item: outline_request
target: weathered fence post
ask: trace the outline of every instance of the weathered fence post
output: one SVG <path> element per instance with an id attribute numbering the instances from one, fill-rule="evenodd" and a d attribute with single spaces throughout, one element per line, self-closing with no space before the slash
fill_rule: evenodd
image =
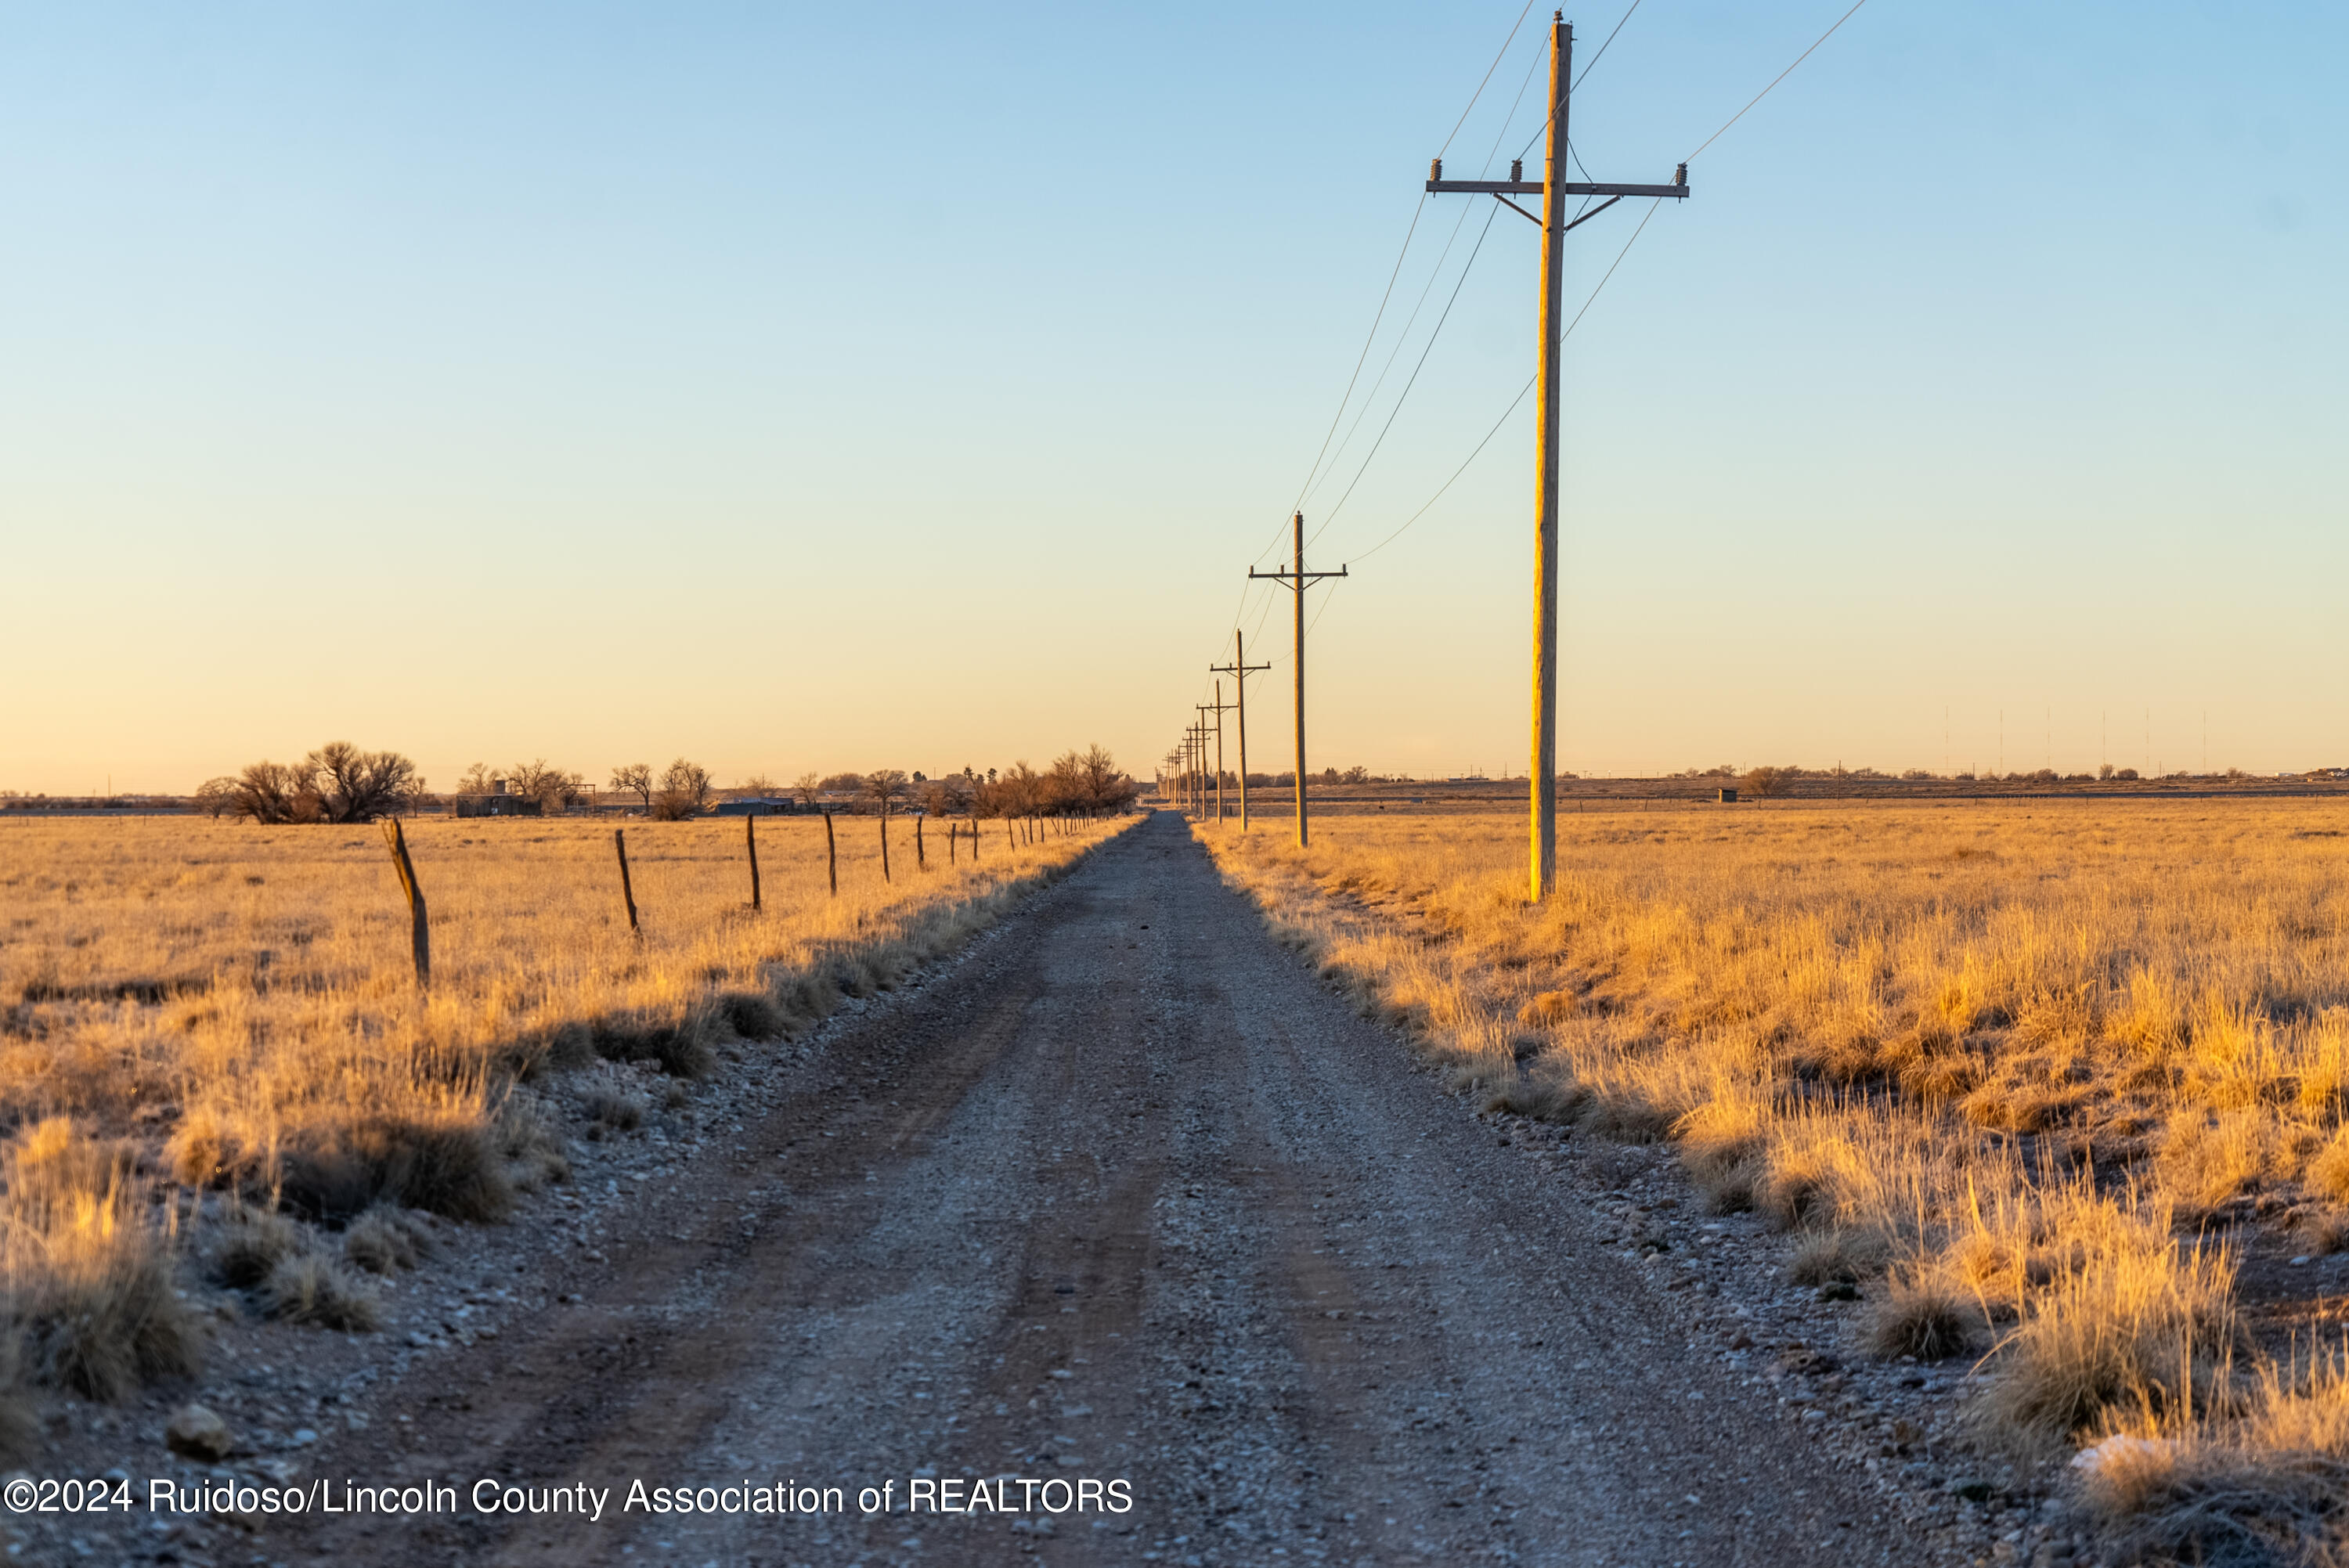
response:
<path id="1" fill-rule="evenodd" d="M 887 807 L 885 799 L 880 819 L 881 862 L 885 883 L 892 880 L 889 861 L 888 819 Z"/>
<path id="2" fill-rule="evenodd" d="M 916 816 L 916 837 L 917 870 L 926 870 L 926 865 L 923 834 L 924 820 L 923 816 Z"/>
<path id="3" fill-rule="evenodd" d="M 956 847 L 959 826 L 949 821 L 949 861 L 950 868 L 956 864 Z"/>
<path id="4" fill-rule="evenodd" d="M 625 844 L 625 830 L 615 829 L 616 846 L 626 908 L 631 932 L 640 934 L 637 912 L 633 897 L 632 885 Z"/>
<path id="5" fill-rule="evenodd" d="M 430 968 L 427 909 L 398 820 L 396 817 L 386 821 L 386 837 L 396 869 L 410 909 L 412 956 L 418 985 L 429 987 Z"/>
<path id="6" fill-rule="evenodd" d="M 974 803 L 969 817 L 969 824 L 972 829 L 974 865 L 978 863 L 979 856 L 979 826 Z"/>
<path id="7" fill-rule="evenodd" d="M 827 810 L 823 813 L 827 841 L 828 871 L 831 894 L 836 897 L 838 890 L 836 841 L 831 812 Z"/>
<path id="8" fill-rule="evenodd" d="M 755 834 L 755 815 L 745 815 L 746 844 L 748 851 L 751 894 L 750 906 L 755 913 L 761 909 L 761 883 Z"/>

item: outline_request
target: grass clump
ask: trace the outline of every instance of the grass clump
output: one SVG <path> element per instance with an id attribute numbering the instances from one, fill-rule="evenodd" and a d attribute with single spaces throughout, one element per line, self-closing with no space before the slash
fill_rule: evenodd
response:
<path id="1" fill-rule="evenodd" d="M 344 1255 L 351 1264 L 374 1274 L 388 1275 L 398 1270 L 415 1270 L 432 1250 L 431 1235 L 422 1223 L 394 1209 L 378 1206 L 360 1215 L 344 1232 Z"/>
<path id="2" fill-rule="evenodd" d="M 320 1251 L 305 1250 L 279 1259 L 255 1294 L 264 1315 L 275 1319 L 343 1332 L 372 1332 L 381 1326 L 381 1306 L 375 1295 L 346 1265 Z"/>
<path id="3" fill-rule="evenodd" d="M 173 1287 L 171 1237 L 147 1218 L 146 1192 L 124 1148 L 86 1136 L 69 1118 L 50 1118 L 23 1130 L 0 1152 L 0 1296 L 9 1321 L 0 1321 L 0 1338 L 11 1339 L 34 1375 L 98 1399 L 115 1401 L 143 1384 L 195 1370 L 202 1346 L 195 1323 Z"/>

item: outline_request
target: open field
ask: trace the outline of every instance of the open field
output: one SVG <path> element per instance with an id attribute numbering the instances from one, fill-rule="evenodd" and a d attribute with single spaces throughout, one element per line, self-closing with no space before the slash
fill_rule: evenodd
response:
<path id="1" fill-rule="evenodd" d="M 2349 805 L 2304 799 L 1786 805 L 1562 814 L 1559 895 L 1540 910 L 1523 903 L 1523 819 L 1469 812 L 1335 817 L 1300 853 L 1282 820 L 1199 832 L 1276 926 L 1374 1011 L 1408 1027 L 1457 1089 L 1485 1104 L 1622 1140 L 1668 1140 L 1718 1209 L 1756 1209 L 1785 1229 L 1795 1279 L 1856 1297 L 1850 1349 L 1964 1365 L 1969 1428 L 1983 1450 L 2052 1459 L 2116 1436 L 2079 1475 L 2123 1538 L 2151 1553 L 2338 1546 L 2349 1419 L 2337 1303 L 2349 1223 Z"/>
<path id="2" fill-rule="evenodd" d="M 927 823 L 921 864 L 910 820 L 891 822 L 891 881 L 883 877 L 877 818 L 839 820 L 839 894 L 829 892 L 823 821 L 780 817 L 758 822 L 763 909 L 752 913 L 741 820 L 630 824 L 627 843 L 642 934 L 628 929 L 610 827 L 552 820 L 409 821 L 407 837 L 431 913 L 432 985 L 420 991 L 410 969 L 408 910 L 377 829 L 153 820 L 0 822 L 0 1446 L 24 1437 L 8 1420 L 12 1376 L 106 1399 L 197 1367 L 205 1337 L 174 1293 L 186 1270 L 249 1292 L 255 1312 L 335 1327 L 369 1327 L 376 1311 L 361 1271 L 414 1263 L 416 1210 L 461 1222 L 500 1219 L 518 1194 L 563 1173 L 572 1134 L 628 1129 L 721 1050 L 802 1033 L 848 997 L 885 990 L 986 923 L 1022 890 L 1126 824 L 988 821 L 975 866 L 965 824 L 950 861 L 944 824 Z M 646 1064 L 623 1088 L 576 1092 L 574 1069 Z"/>

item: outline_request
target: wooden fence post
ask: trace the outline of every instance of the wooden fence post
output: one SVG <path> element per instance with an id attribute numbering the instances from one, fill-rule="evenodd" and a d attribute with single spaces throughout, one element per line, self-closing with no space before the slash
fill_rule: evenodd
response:
<path id="1" fill-rule="evenodd" d="M 974 803 L 970 811 L 969 823 L 972 829 L 974 865 L 978 863 L 979 856 L 979 826 Z"/>
<path id="2" fill-rule="evenodd" d="M 917 870 L 926 870 L 926 865 L 923 834 L 924 820 L 922 816 L 916 816 L 916 837 Z"/>
<path id="3" fill-rule="evenodd" d="M 761 909 L 761 896 L 755 832 L 755 816 L 745 814 L 746 843 L 748 852 L 751 894 L 750 906 L 755 913 Z"/>
<path id="4" fill-rule="evenodd" d="M 838 892 L 836 840 L 831 812 L 827 810 L 823 813 L 827 841 L 828 869 L 831 895 L 836 896 Z"/>
<path id="5" fill-rule="evenodd" d="M 889 861 L 888 820 L 887 807 L 885 799 L 880 819 L 881 862 L 885 883 L 892 881 Z"/>
<path id="6" fill-rule="evenodd" d="M 625 830 L 615 829 L 615 840 L 624 898 L 631 933 L 640 934 L 636 907 L 633 899 L 632 885 L 625 844 Z"/>
<path id="7" fill-rule="evenodd" d="M 956 864 L 956 847 L 959 826 L 949 821 L 949 859 L 950 868 Z"/>
<path id="8" fill-rule="evenodd" d="M 419 987 L 429 986 L 430 967 L 427 908 L 398 821 L 396 816 L 386 822 L 386 839 L 410 911 L 412 959 Z"/>

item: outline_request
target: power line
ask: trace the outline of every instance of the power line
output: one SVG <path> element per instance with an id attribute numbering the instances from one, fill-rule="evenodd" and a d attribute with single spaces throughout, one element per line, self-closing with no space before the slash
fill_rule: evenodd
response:
<path id="1" fill-rule="evenodd" d="M 1692 161 L 1771 91 L 1862 6 L 1868 0 L 1857 0 L 1856 4 L 1823 34 L 1775 78 L 1702 144 L 1683 162 Z"/>
<path id="2" fill-rule="evenodd" d="M 1632 0 L 1632 4 L 1626 11 L 1597 51 L 1572 81 L 1572 88 L 1578 90 L 1631 15 L 1639 7 L 1641 0 Z M 1534 144 L 1547 129 L 1549 118 L 1546 117 L 1537 128 L 1521 151 L 1529 151 Z"/>
<path id="3" fill-rule="evenodd" d="M 1488 69 L 1454 127 L 1453 132 L 1448 134 L 1443 150 L 1448 150 L 1449 144 L 1457 135 L 1500 62 L 1514 41 L 1526 17 L 1529 14 L 1533 0 L 1526 0 L 1526 4 Z"/>
<path id="4" fill-rule="evenodd" d="M 1384 539 L 1352 559 L 1367 559 L 1404 532 L 1442 498 L 1496 435 L 1533 387 L 1537 377 L 1530 377 L 1494 426 L 1429 500 Z M 1657 199 L 1601 279 L 1575 316 L 1558 336 L 1562 344 L 1589 308 L 1659 208 L 1661 199 Z"/>
<path id="5" fill-rule="evenodd" d="M 1325 513 L 1312 538 L 1317 540 L 1337 516 L 1361 481 L 1383 442 L 1433 349 L 1481 250 L 1499 211 L 1498 206 L 1488 211 L 1486 222 L 1424 347 L 1386 421 L 1344 493 Z"/>

